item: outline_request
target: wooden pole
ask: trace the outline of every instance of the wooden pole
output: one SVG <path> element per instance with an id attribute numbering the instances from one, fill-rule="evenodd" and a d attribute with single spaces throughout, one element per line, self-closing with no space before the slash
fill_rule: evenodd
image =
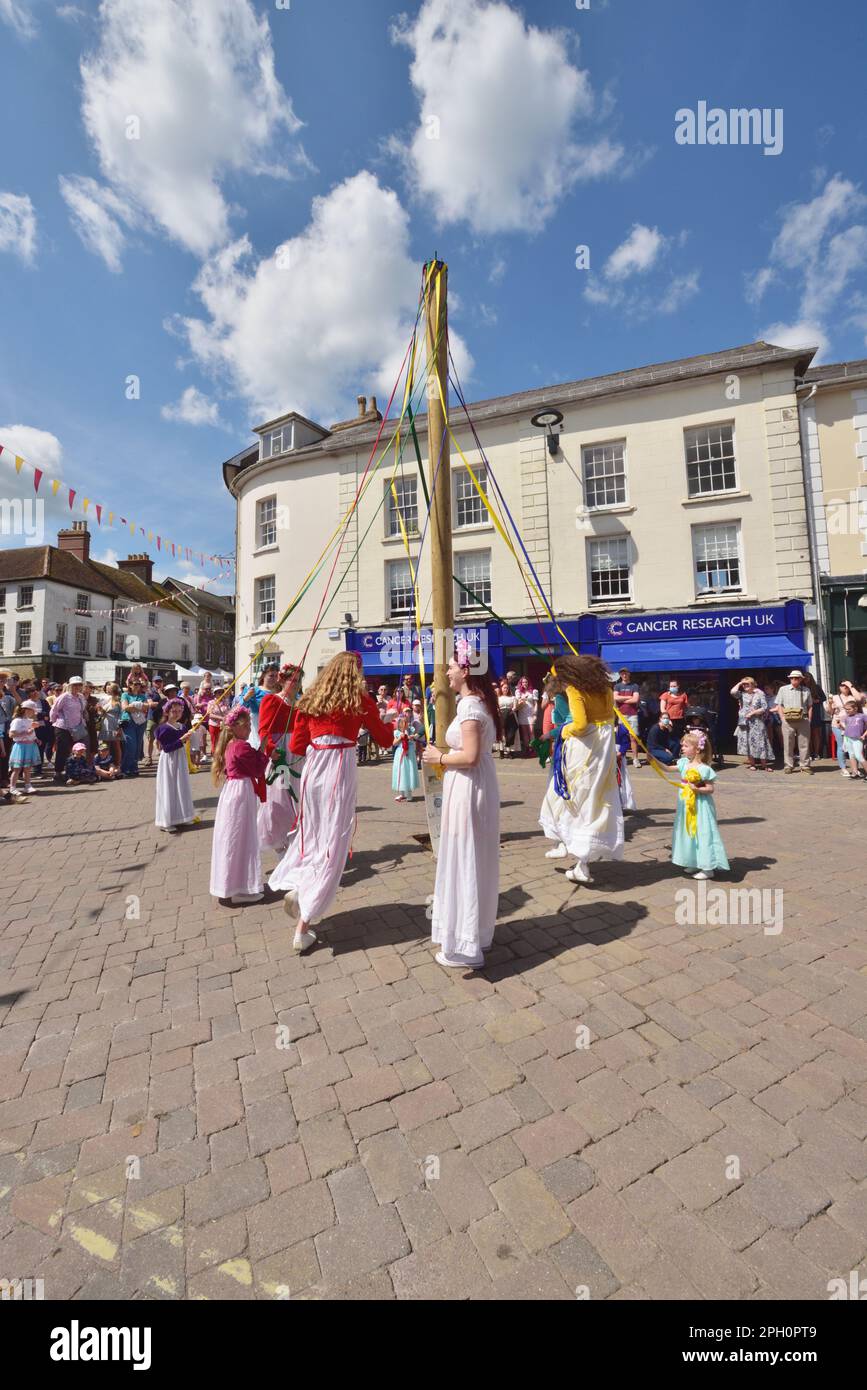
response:
<path id="1" fill-rule="evenodd" d="M 455 697 L 448 684 L 447 667 L 453 653 L 454 601 L 452 550 L 452 513 L 450 447 L 444 403 L 448 401 L 448 335 L 447 298 L 448 268 L 443 262 L 435 261 L 428 265 L 426 312 L 428 376 L 428 465 L 432 503 L 431 520 L 432 615 L 434 648 L 434 669 L 433 678 L 436 746 L 446 751 L 445 733 L 455 714 Z"/>

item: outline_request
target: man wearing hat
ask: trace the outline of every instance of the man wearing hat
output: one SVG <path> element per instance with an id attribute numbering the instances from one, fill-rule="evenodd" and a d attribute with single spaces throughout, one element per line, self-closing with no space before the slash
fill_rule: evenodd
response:
<path id="1" fill-rule="evenodd" d="M 55 760 L 54 782 L 59 783 L 65 782 L 65 768 L 76 736 L 82 729 L 86 729 L 86 704 L 81 694 L 83 683 L 81 676 L 71 676 L 68 683 L 68 690 L 62 693 L 51 708 L 50 721 L 55 731 Z"/>
<path id="2" fill-rule="evenodd" d="M 781 718 L 784 749 L 784 773 L 791 774 L 795 771 L 794 754 L 797 746 L 800 770 L 809 774 L 813 772 L 810 760 L 810 715 L 812 699 L 802 671 L 795 668 L 789 674 L 789 683 L 780 687 L 777 696 L 777 708 Z"/>

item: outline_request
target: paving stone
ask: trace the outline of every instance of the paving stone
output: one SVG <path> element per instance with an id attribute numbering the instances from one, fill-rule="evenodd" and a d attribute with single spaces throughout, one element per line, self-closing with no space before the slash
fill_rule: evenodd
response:
<path id="1" fill-rule="evenodd" d="M 628 1208 L 622 1196 L 615 1195 L 597 1186 L 567 1206 L 568 1214 L 578 1232 L 588 1240 L 619 1279 L 627 1284 L 660 1257 L 659 1246 L 651 1239 L 645 1226 Z"/>
<path id="2" fill-rule="evenodd" d="M 250 1203 L 247 1216 L 250 1256 L 254 1261 L 288 1248 L 298 1242 L 317 1235 L 335 1223 L 335 1212 L 327 1184 L 320 1179 L 292 1189 L 254 1206 Z"/>
<path id="3" fill-rule="evenodd" d="M 248 1239 L 246 1219 L 242 1211 L 202 1225 L 190 1231 L 187 1236 L 187 1275 L 194 1275 L 208 1268 L 239 1256 L 245 1251 Z"/>
<path id="4" fill-rule="evenodd" d="M 397 1200 L 396 1206 L 413 1251 L 438 1242 L 449 1233 L 449 1225 L 442 1210 L 428 1188 L 411 1190 Z"/>
<path id="5" fill-rule="evenodd" d="M 316 1237 L 315 1244 L 323 1279 L 331 1283 L 346 1284 L 410 1254 L 410 1244 L 396 1210 L 392 1207 L 386 1206 L 358 1213 L 351 1219 L 323 1232 Z"/>
<path id="6" fill-rule="evenodd" d="M 437 1169 L 432 1176 L 426 1172 L 426 1186 L 440 1206 L 452 1230 L 457 1231 L 465 1230 L 471 1223 L 496 1210 L 497 1205 L 489 1186 L 481 1177 L 477 1168 L 465 1154 L 458 1150 L 449 1150 L 437 1159 Z"/>
<path id="7" fill-rule="evenodd" d="M 745 1200 L 776 1229 L 790 1231 L 800 1229 L 810 1218 L 831 1205 L 830 1197 L 817 1199 L 808 1197 L 803 1190 L 786 1183 L 772 1172 L 764 1172 L 746 1180 L 743 1188 Z"/>
<path id="8" fill-rule="evenodd" d="M 419 1160 L 410 1148 L 403 1134 L 395 1129 L 362 1140 L 359 1149 L 359 1154 L 378 1201 L 382 1203 L 390 1203 L 421 1185 L 424 1179 L 425 1160 Z"/>
<path id="9" fill-rule="evenodd" d="M 751 1245 L 744 1253 L 744 1260 L 769 1289 L 775 1298 L 814 1300 L 828 1298 L 828 1275 L 795 1247 L 791 1237 L 772 1229 Z"/>
<path id="10" fill-rule="evenodd" d="M 662 1217 L 651 1223 L 650 1236 L 677 1264 L 686 1278 L 699 1290 L 703 1297 L 714 1299 L 736 1299 L 744 1297 L 752 1291 L 756 1283 L 755 1274 L 693 1214 L 683 1212 Z"/>
<path id="11" fill-rule="evenodd" d="M 198 1225 L 254 1205 L 267 1197 L 269 1192 L 266 1169 L 261 1159 L 253 1158 L 232 1168 L 197 1179 L 189 1184 L 187 1191 L 187 1216 L 193 1225 Z"/>
<path id="12" fill-rule="evenodd" d="M 490 1280 L 483 1263 L 468 1236 L 462 1233 L 447 1236 L 435 1243 L 425 1246 L 423 1251 L 413 1253 L 391 1265 L 390 1272 L 396 1295 L 400 1299 L 427 1300 L 460 1300 L 490 1290 Z"/>
<path id="13" fill-rule="evenodd" d="M 333 1111 L 301 1124 L 299 1128 L 300 1141 L 304 1150 L 309 1170 L 312 1178 L 322 1177 L 356 1158 L 356 1146 L 343 1115 Z"/>
<path id="14" fill-rule="evenodd" d="M 528 1252 L 534 1254 L 555 1243 L 570 1233 L 572 1225 L 561 1205 L 552 1197 L 537 1174 L 527 1168 L 522 1168 L 493 1184 L 491 1192 L 518 1234 Z"/>
<path id="15" fill-rule="evenodd" d="M 666 1159 L 673 1158 L 690 1146 L 687 1139 L 662 1116 L 651 1111 L 639 1116 L 634 1122 L 583 1150 L 582 1157 L 607 1186 L 616 1191 L 655 1168 Z"/>
<path id="16" fill-rule="evenodd" d="M 741 1180 L 729 1177 L 724 1156 L 717 1150 L 707 1145 L 699 1145 L 656 1168 L 654 1176 L 669 1186 L 684 1206 L 694 1211 L 702 1210 L 733 1190 Z"/>
<path id="17" fill-rule="evenodd" d="M 452 1118 L 452 1125 L 464 1150 L 468 1152 L 521 1127 L 521 1118 L 506 1096 L 501 1094 L 490 1098 L 462 1110 Z"/>
<path id="18" fill-rule="evenodd" d="M 448 1082 L 439 1081 L 406 1094 L 396 1096 L 392 1103 L 392 1107 L 400 1128 L 406 1132 L 414 1130 L 430 1122 L 452 1114 L 461 1108 Z"/>
<path id="19" fill-rule="evenodd" d="M 580 1234 L 573 1232 L 566 1239 L 551 1247 L 549 1254 L 563 1277 L 576 1296 L 591 1298 L 595 1300 L 607 1298 L 619 1288 L 619 1282 L 611 1270 L 592 1245 Z"/>
<path id="20" fill-rule="evenodd" d="M 537 1171 L 559 1160 L 578 1153 L 588 1144 L 590 1137 L 570 1111 L 556 1113 L 514 1132 L 513 1139 L 524 1155 L 527 1163 Z"/>

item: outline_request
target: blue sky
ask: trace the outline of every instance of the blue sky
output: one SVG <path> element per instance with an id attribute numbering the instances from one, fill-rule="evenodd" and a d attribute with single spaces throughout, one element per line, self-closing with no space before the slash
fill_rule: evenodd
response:
<path id="1" fill-rule="evenodd" d="M 97 502 L 199 551 L 231 552 L 235 517 L 218 465 L 248 441 L 250 425 L 294 407 L 328 424 L 353 414 L 356 394 L 386 394 L 406 344 L 422 261 L 436 251 L 450 266 L 452 329 L 471 399 L 718 349 L 756 339 L 818 343 L 825 361 L 867 356 L 867 206 L 858 180 L 867 163 L 863 97 L 864 6 L 859 0 L 710 3 L 634 0 L 537 0 L 524 5 L 462 0 L 377 0 L 292 0 L 288 9 L 254 0 L 76 0 L 0 0 L 0 39 L 5 57 L 0 112 L 5 136 L 0 163 L 0 441 Z M 675 112 L 707 106 L 783 109 L 783 151 L 767 156 L 758 145 L 685 145 L 675 142 Z M 103 529 L 94 546 L 100 557 L 129 553 L 129 534 Z M 81 512 L 48 500 L 45 539 Z M 29 495 L 19 478 L 0 457 L 3 496 Z M 125 380 L 139 377 L 141 399 L 126 399 Z M 589 270 L 575 268 L 578 245 L 589 246 Z"/>

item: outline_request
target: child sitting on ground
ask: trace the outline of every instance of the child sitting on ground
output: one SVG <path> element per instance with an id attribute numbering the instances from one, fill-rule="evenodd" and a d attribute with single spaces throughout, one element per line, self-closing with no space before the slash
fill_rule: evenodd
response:
<path id="1" fill-rule="evenodd" d="M 72 748 L 71 755 L 66 764 L 65 773 L 68 782 L 77 785 L 92 784 L 99 780 L 93 767 L 89 762 L 87 746 L 82 742 L 76 742 Z"/>
<path id="2" fill-rule="evenodd" d="M 97 755 L 94 760 L 93 768 L 98 781 L 122 779 L 120 768 L 113 763 L 110 749 L 106 742 L 100 742 Z"/>

